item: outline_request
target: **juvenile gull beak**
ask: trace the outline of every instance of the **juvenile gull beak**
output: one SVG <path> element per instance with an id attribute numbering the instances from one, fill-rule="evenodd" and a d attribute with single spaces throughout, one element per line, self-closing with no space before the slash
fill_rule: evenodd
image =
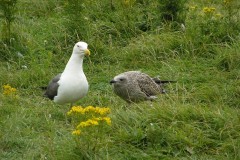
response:
<path id="1" fill-rule="evenodd" d="M 116 81 L 115 80 L 111 80 L 110 83 L 111 84 L 115 83 Z"/>

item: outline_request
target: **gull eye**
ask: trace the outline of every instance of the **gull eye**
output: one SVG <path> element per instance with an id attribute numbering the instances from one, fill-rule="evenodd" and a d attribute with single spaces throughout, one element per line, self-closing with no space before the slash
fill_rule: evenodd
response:
<path id="1" fill-rule="evenodd" d="M 122 81 L 125 79 L 121 78 L 118 80 Z"/>
<path id="2" fill-rule="evenodd" d="M 79 47 L 79 45 L 76 46 Z"/>

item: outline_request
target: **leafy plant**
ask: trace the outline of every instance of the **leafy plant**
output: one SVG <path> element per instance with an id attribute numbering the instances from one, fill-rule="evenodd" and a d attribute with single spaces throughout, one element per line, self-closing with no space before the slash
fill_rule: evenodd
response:
<path id="1" fill-rule="evenodd" d="M 0 23 L 1 21 L 3 22 L 1 27 L 1 33 L 0 33 L 2 38 L 0 40 L 0 49 L 1 55 L 0 53 L 0 58 L 7 59 L 8 59 L 13 56 L 12 53 L 13 50 L 15 50 L 14 45 L 16 45 L 17 38 L 13 31 L 12 30 L 12 23 L 14 22 L 15 18 L 15 14 L 17 10 L 16 8 L 17 0 L 0 0 Z"/>
<path id="2" fill-rule="evenodd" d="M 10 45 L 11 33 L 11 25 L 15 18 L 15 17 L 14 13 L 15 15 L 16 10 L 15 5 L 16 7 L 17 0 L 0 0 L 0 10 L 2 13 L 0 17 L 3 19 L 2 34 L 4 38 L 3 39 L 4 43 L 5 41 L 7 45 Z"/>
<path id="3" fill-rule="evenodd" d="M 75 127 L 74 131 L 71 133 L 76 136 L 76 142 L 79 149 L 83 151 L 85 150 L 92 151 L 97 151 L 100 149 L 104 142 L 103 142 L 106 136 L 105 134 L 109 125 L 111 125 L 111 118 L 106 115 L 110 113 L 110 108 L 106 107 L 96 107 L 90 106 L 83 108 L 85 107 L 77 106 L 73 106 L 69 112 L 67 114 L 71 119 L 72 123 Z"/>

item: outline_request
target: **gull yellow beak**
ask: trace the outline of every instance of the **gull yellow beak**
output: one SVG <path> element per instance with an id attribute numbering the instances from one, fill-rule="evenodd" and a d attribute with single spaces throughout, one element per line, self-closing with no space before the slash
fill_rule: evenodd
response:
<path id="1" fill-rule="evenodd" d="M 90 54 L 90 52 L 87 48 L 85 51 L 85 55 L 89 56 Z"/>

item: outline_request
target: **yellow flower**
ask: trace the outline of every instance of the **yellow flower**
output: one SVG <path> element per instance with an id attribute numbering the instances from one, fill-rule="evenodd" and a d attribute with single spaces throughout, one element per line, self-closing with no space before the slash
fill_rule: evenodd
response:
<path id="1" fill-rule="evenodd" d="M 100 121 L 103 119 L 100 117 L 96 117 L 98 118 L 94 118 L 91 120 Z"/>
<path id="2" fill-rule="evenodd" d="M 98 121 L 94 120 L 92 120 L 90 121 L 91 125 L 99 125 Z"/>
<path id="3" fill-rule="evenodd" d="M 81 131 L 79 130 L 76 130 L 72 131 L 72 134 L 75 135 L 80 135 L 81 133 Z"/>
<path id="4" fill-rule="evenodd" d="M 217 9 L 213 7 L 204 7 L 203 10 L 203 12 L 207 14 L 212 13 Z"/>
<path id="5" fill-rule="evenodd" d="M 99 115 L 104 115 L 110 113 L 110 109 L 108 108 L 104 108 L 96 107 L 95 112 L 96 113 L 101 114 Z"/>
<path id="6" fill-rule="evenodd" d="M 194 10 L 198 7 L 195 5 L 191 6 L 188 7 L 192 10 Z"/>
<path id="7" fill-rule="evenodd" d="M 89 106 L 84 109 L 86 111 L 84 112 L 88 112 L 92 111 L 92 112 L 96 109 L 92 106 Z"/>
<path id="8" fill-rule="evenodd" d="M 111 121 L 110 117 L 97 117 L 99 118 L 94 118 L 91 120 L 100 121 L 104 121 L 109 125 L 111 125 Z"/>
<path id="9" fill-rule="evenodd" d="M 108 117 L 103 117 L 103 121 L 104 119 L 108 125 L 111 125 L 111 119 Z"/>
<path id="10" fill-rule="evenodd" d="M 89 125 L 85 122 L 81 122 L 77 127 L 78 128 L 83 128 L 88 126 Z"/>
<path id="11" fill-rule="evenodd" d="M 73 113 L 79 113 L 84 114 L 85 112 L 83 107 L 79 106 L 73 106 L 69 112 L 67 112 L 67 115 L 71 115 Z"/>
<path id="12" fill-rule="evenodd" d="M 103 115 L 110 113 L 110 109 L 107 107 L 102 107 L 104 108 L 98 107 L 89 106 L 85 108 L 84 108 L 80 106 L 73 106 L 69 112 L 67 112 L 67 115 L 71 115 L 72 113 L 76 113 L 85 114 L 91 112 L 98 114 Z"/>
<path id="13" fill-rule="evenodd" d="M 17 89 L 12 87 L 8 84 L 4 85 L 3 86 L 3 95 L 12 95 L 16 94 Z"/>
<path id="14" fill-rule="evenodd" d="M 99 125 L 98 121 L 94 119 L 88 119 L 88 120 L 80 123 L 77 127 L 78 128 L 82 128 L 92 126 Z"/>

